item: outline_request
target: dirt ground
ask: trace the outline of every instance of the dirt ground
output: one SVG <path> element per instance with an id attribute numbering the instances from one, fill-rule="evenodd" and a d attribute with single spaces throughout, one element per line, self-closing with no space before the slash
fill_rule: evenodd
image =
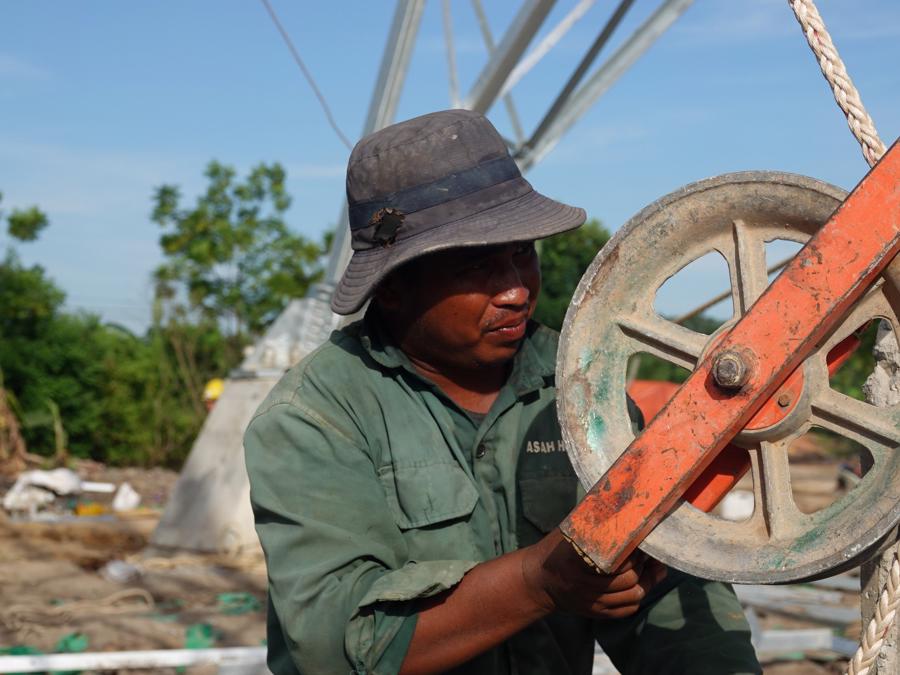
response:
<path id="1" fill-rule="evenodd" d="M 146 546 L 177 475 L 166 470 L 107 469 L 101 465 L 78 465 L 78 473 L 85 479 L 118 483 L 126 479 L 144 498 L 142 508 L 123 516 L 70 517 L 59 522 L 16 522 L 0 511 L 0 648 L 23 645 L 48 653 L 57 651 L 61 640 L 76 633 L 86 637 L 88 651 L 115 651 L 198 647 L 260 646 L 264 644 L 266 575 L 261 555 L 232 558 L 191 555 L 169 556 L 147 550 Z M 130 578 L 110 576 L 110 561 L 128 561 Z"/>
<path id="2" fill-rule="evenodd" d="M 177 475 L 169 470 L 111 469 L 95 463 L 80 463 L 76 469 L 83 479 L 119 483 L 126 480 L 144 497 L 141 508 L 124 516 L 103 515 L 92 517 L 63 516 L 58 522 L 16 522 L 0 511 L 0 649 L 23 644 L 47 653 L 57 651 L 61 640 L 76 633 L 86 636 L 88 651 L 108 651 L 197 647 L 258 646 L 264 644 L 266 575 L 261 555 L 249 555 L 239 559 L 208 556 L 164 554 L 148 550 L 146 546 Z M 817 675 L 843 672 L 847 662 L 826 654 L 800 656 L 766 664 L 766 675 Z M 829 485 L 838 480 L 840 468 L 837 462 L 812 462 L 801 471 L 817 484 Z M 793 617 L 758 612 L 763 629 L 809 628 L 822 626 Z M 112 578 L 108 563 L 121 560 L 133 565 L 130 578 Z M 858 638 L 859 625 L 834 629 L 849 639 Z M 847 594 L 847 603 L 859 605 L 855 594 Z M 0 481 L 0 495 L 11 482 Z"/>

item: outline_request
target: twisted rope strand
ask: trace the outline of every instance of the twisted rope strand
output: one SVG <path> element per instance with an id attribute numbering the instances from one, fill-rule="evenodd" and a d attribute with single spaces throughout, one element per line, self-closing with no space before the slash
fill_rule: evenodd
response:
<path id="1" fill-rule="evenodd" d="M 836 101 L 846 117 L 851 131 L 862 147 L 863 155 L 870 166 L 874 166 L 887 149 L 881 140 L 873 122 L 862 102 L 858 91 L 855 87 L 836 49 L 813 0 L 788 0 L 791 7 L 820 66 L 822 72 L 832 89 Z"/>
<path id="2" fill-rule="evenodd" d="M 79 616 L 127 614 L 152 609 L 155 605 L 153 597 L 147 590 L 139 588 L 128 588 L 113 593 L 98 600 L 75 600 L 49 607 L 43 604 L 33 603 L 6 606 L 0 609 L 0 626 L 10 631 L 30 636 L 36 633 L 36 628 L 51 625 L 64 625 L 70 623 Z"/>
<path id="3" fill-rule="evenodd" d="M 870 166 L 874 166 L 886 151 L 886 147 L 880 138 L 873 122 L 851 80 L 813 0 L 787 0 L 802 28 L 808 43 L 819 63 L 822 72 L 832 89 L 836 101 L 846 117 L 851 131 L 861 146 L 864 157 Z M 895 620 L 900 602 L 900 543 L 894 551 L 888 580 L 882 589 L 872 618 L 867 626 L 858 649 L 848 665 L 847 675 L 868 675 L 885 643 L 885 639 Z"/>
<path id="4" fill-rule="evenodd" d="M 900 553 L 900 546 L 894 553 L 888 580 L 881 592 L 874 614 L 864 632 L 860 646 L 849 663 L 847 675 L 867 675 L 872 668 L 883 646 L 887 634 L 896 618 L 897 610 L 900 605 L 900 561 L 898 557 Z"/>

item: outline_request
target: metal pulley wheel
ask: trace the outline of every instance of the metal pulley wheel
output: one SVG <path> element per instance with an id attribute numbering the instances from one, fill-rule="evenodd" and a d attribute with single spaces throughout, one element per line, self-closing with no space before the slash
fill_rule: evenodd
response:
<path id="1" fill-rule="evenodd" d="M 631 219 L 599 253 L 583 277 L 565 318 L 558 359 L 559 417 L 570 458 L 585 489 L 592 487 L 634 438 L 626 403 L 627 368 L 631 356 L 646 353 L 691 370 L 748 309 L 768 286 L 765 252 L 766 241 L 787 240 L 805 244 L 847 196 L 843 190 L 810 178 L 774 172 L 742 172 L 693 183 L 653 203 Z M 734 440 L 732 448 L 744 454 L 753 481 L 754 513 L 738 523 L 707 513 L 684 500 L 646 538 L 640 549 L 668 564 L 704 578 L 747 583 L 777 583 L 822 576 L 858 564 L 900 520 L 900 406 L 878 408 L 835 391 L 829 384 L 829 368 L 848 355 L 846 347 L 857 329 L 876 319 L 888 321 L 899 336 L 900 288 L 886 276 L 879 279 Z M 865 448 L 871 466 L 853 489 L 823 509 L 805 514 L 793 499 L 788 445 L 813 427 L 828 430 Z M 688 264 L 715 250 L 723 256 L 729 267 L 734 318 L 709 336 L 667 320 L 653 309 L 658 288 Z"/>

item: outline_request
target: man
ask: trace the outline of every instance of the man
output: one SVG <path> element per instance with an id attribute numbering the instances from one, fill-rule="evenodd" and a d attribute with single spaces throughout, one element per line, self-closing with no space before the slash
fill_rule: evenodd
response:
<path id="1" fill-rule="evenodd" d="M 373 300 L 364 320 L 332 335 L 328 342 L 292 369 L 263 403 L 244 437 L 254 513 L 269 569 L 269 666 L 273 673 L 433 673 L 586 675 L 591 672 L 595 638 L 624 673 L 761 673 L 749 641 L 749 629 L 730 587 L 685 576 L 637 553 L 612 575 L 600 574 L 584 563 L 556 527 L 577 501 L 579 486 L 561 441 L 555 409 L 554 369 L 557 334 L 531 321 L 541 282 L 534 240 L 582 225 L 585 213 L 537 194 L 519 173 L 500 136 L 481 114 L 458 110 L 431 114 L 389 127 L 362 140 L 352 152 L 346 180 L 354 254 L 333 298 L 334 311 L 349 315 Z"/>

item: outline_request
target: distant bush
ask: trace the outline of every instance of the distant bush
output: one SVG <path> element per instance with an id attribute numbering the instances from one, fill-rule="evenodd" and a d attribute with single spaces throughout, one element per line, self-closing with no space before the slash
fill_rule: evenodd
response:
<path id="1" fill-rule="evenodd" d="M 141 338 L 121 328 L 103 323 L 94 314 L 62 312 L 64 296 L 39 266 L 25 267 L 11 251 L 0 264 L 0 361 L 6 389 L 13 393 L 21 416 L 22 432 L 31 453 L 54 455 L 58 440 L 54 425 L 55 405 L 64 430 L 69 455 L 115 464 L 161 464 L 176 466 L 183 461 L 205 416 L 201 390 L 206 379 L 227 373 L 225 341 L 215 324 L 198 325 L 176 324 L 154 328 Z"/>

